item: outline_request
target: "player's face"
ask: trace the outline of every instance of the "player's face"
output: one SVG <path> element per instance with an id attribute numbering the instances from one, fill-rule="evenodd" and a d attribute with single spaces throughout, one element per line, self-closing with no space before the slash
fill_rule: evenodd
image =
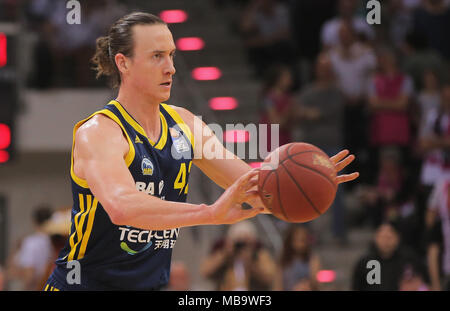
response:
<path id="1" fill-rule="evenodd" d="M 158 102 L 163 102 L 169 99 L 172 85 L 172 78 L 176 71 L 174 67 L 173 59 L 175 51 L 175 46 L 171 32 L 165 25 L 138 25 L 133 27 L 134 49 L 134 54 L 131 60 L 129 71 L 128 78 L 135 88 Z"/>

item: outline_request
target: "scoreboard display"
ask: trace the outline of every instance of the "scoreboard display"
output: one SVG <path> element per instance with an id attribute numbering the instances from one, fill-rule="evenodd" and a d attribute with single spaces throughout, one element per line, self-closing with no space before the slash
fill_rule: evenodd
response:
<path id="1" fill-rule="evenodd" d="M 0 165 L 4 164 L 12 160 L 14 153 L 14 132 L 15 120 L 18 104 L 18 78 L 16 58 L 16 47 L 17 33 L 15 24 L 0 22 Z"/>

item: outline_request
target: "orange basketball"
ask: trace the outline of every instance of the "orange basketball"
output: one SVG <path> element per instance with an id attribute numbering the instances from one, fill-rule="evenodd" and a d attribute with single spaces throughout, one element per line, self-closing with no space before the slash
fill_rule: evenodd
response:
<path id="1" fill-rule="evenodd" d="M 285 221 L 294 223 L 311 221 L 324 213 L 331 205 L 335 197 L 337 189 L 335 166 L 324 152 L 316 146 L 305 143 L 291 143 L 282 146 L 270 153 L 263 163 L 259 175 L 259 182 L 258 187 L 261 199 L 274 216 Z"/>

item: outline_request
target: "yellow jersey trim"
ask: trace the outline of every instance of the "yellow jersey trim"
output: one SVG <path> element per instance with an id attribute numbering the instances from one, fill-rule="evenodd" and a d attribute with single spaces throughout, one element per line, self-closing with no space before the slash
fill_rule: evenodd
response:
<path id="1" fill-rule="evenodd" d="M 129 146 L 129 150 L 125 158 L 126 165 L 129 167 L 133 161 L 135 156 L 135 149 L 132 141 L 126 131 L 123 125 L 115 114 L 109 110 L 104 109 L 94 113 L 87 118 L 78 122 L 75 126 L 73 132 L 73 138 L 71 158 L 71 168 L 70 172 L 72 178 L 76 184 L 83 188 L 89 188 L 87 181 L 77 176 L 74 171 L 73 159 L 73 155 L 75 143 L 75 134 L 79 127 L 87 121 L 94 116 L 98 114 L 103 114 L 105 115 L 117 123 L 121 128 L 127 139 Z"/>
<path id="2" fill-rule="evenodd" d="M 160 113 L 160 118 L 162 127 L 161 128 L 161 132 L 160 137 L 157 143 L 153 142 L 148 136 L 145 131 L 140 124 L 136 122 L 133 118 L 124 108 L 118 101 L 113 100 L 108 103 L 114 105 L 119 111 L 123 117 L 135 130 L 146 138 L 155 149 L 162 150 L 166 144 L 167 138 L 167 131 L 168 127 L 167 122 L 161 111 Z"/>
<path id="3" fill-rule="evenodd" d="M 77 239 L 77 243 L 72 246 L 70 251 L 68 257 L 67 261 L 72 261 L 74 258 L 77 247 L 81 240 L 83 232 L 82 231 L 86 214 L 89 210 L 89 203 L 91 202 L 86 202 L 87 207 L 85 211 L 84 206 L 84 196 L 80 192 L 79 196 L 79 200 L 80 212 L 76 214 L 75 219 L 75 229 L 70 238 L 73 240 L 76 235 Z"/>
<path id="4" fill-rule="evenodd" d="M 83 258 L 86 250 L 88 241 L 90 237 L 92 231 L 94 219 L 98 203 L 98 201 L 94 196 L 94 199 L 90 209 L 88 213 L 89 214 L 88 219 L 86 231 L 82 238 L 82 240 L 79 253 L 77 259 L 79 260 Z"/>
<path id="5" fill-rule="evenodd" d="M 181 117 L 178 112 L 176 112 L 173 108 L 166 104 L 161 104 L 163 107 L 180 127 L 183 131 L 188 137 L 190 141 L 191 145 L 193 149 L 195 148 L 195 144 L 194 135 L 193 135 L 191 130 Z"/>
<path id="6" fill-rule="evenodd" d="M 87 246 L 92 230 L 96 211 L 98 204 L 98 200 L 91 195 L 84 195 L 80 193 L 79 196 L 79 201 L 80 211 L 76 214 L 74 218 L 75 228 L 73 232 L 70 237 L 70 251 L 68 255 L 67 261 L 71 261 L 75 259 L 79 260 L 83 258 L 86 251 Z M 82 230 L 87 216 L 87 223 L 85 231 Z M 75 256 L 77 248 L 80 244 L 78 255 L 79 256 Z M 77 237 L 77 241 L 78 242 L 74 243 L 75 235 Z"/>

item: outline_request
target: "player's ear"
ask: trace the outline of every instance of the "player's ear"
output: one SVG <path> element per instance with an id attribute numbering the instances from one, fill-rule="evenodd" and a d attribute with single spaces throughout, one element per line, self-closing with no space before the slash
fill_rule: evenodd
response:
<path id="1" fill-rule="evenodd" d="M 121 53 L 117 53 L 115 56 L 115 60 L 117 68 L 118 68 L 121 73 L 125 73 L 128 71 L 129 67 L 129 60 L 126 56 Z"/>

